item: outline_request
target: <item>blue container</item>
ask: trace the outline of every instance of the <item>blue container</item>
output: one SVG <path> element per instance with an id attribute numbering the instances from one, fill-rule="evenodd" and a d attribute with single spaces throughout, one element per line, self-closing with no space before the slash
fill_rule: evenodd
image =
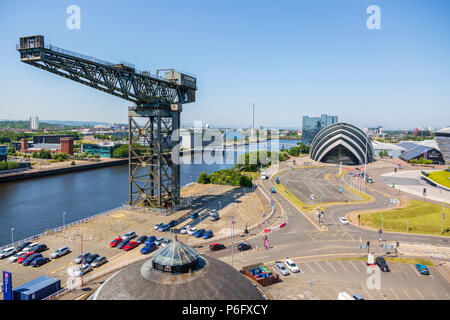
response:
<path id="1" fill-rule="evenodd" d="M 41 300 L 57 292 L 61 289 L 60 279 L 54 278 L 49 277 L 44 275 L 20 286 L 14 289 L 13 290 L 14 300 Z"/>

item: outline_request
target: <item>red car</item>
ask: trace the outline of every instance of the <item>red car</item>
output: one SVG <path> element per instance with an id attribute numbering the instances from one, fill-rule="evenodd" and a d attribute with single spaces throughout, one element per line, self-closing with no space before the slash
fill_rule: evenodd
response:
<path id="1" fill-rule="evenodd" d="M 110 244 L 110 247 L 116 247 L 123 239 L 119 237 L 119 238 L 114 239 Z"/>
<path id="2" fill-rule="evenodd" d="M 20 264 L 29 256 L 35 253 L 36 252 L 27 252 L 29 253 L 22 254 L 22 255 L 18 257 L 16 262 Z"/>
<path id="3" fill-rule="evenodd" d="M 131 241 L 129 242 L 125 245 L 123 249 L 124 251 L 128 251 L 136 247 L 139 243 L 136 241 Z"/>

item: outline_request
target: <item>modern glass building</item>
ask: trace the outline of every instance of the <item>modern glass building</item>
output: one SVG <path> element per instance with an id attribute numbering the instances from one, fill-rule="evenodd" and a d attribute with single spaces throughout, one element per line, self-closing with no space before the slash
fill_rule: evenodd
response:
<path id="1" fill-rule="evenodd" d="M 102 144 L 82 144 L 81 152 L 87 152 L 90 154 L 97 154 L 103 157 L 109 158 L 113 158 L 113 153 L 116 148 L 120 146 L 120 144 L 116 143 L 106 143 Z"/>
<path id="2" fill-rule="evenodd" d="M 312 141 L 319 131 L 326 127 L 330 125 L 338 122 L 338 116 L 330 116 L 323 114 L 319 117 L 315 117 L 303 116 L 302 123 L 302 143 L 308 145 L 312 144 Z"/>
<path id="3" fill-rule="evenodd" d="M 450 166 L 450 127 L 449 127 L 436 132 L 435 133 L 435 140 L 438 146 L 444 160 L 447 165 Z"/>

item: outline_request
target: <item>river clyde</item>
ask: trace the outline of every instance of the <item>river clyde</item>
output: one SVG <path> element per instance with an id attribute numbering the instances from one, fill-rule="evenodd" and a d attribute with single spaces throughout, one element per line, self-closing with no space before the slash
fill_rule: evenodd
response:
<path id="1" fill-rule="evenodd" d="M 0 184 L 0 246 L 29 237 L 60 226 L 72 222 L 121 206 L 128 200 L 128 165 L 114 166 L 26 180 L 15 181 Z M 183 156 L 180 168 L 180 181 L 182 186 L 196 181 L 200 172 L 205 171 L 209 174 L 215 171 L 233 167 L 240 155 L 250 151 L 259 150 L 277 150 L 296 145 L 297 140 L 279 140 L 278 145 L 267 142 L 238 147 L 235 151 L 229 150 L 224 157 L 220 151 L 214 156 L 215 161 L 211 165 L 211 156 L 198 164 L 193 164 L 193 158 L 189 155 Z"/>

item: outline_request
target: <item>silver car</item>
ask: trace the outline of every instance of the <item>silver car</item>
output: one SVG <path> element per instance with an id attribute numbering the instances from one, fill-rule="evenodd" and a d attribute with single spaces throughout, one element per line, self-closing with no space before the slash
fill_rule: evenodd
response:
<path id="1" fill-rule="evenodd" d="M 165 239 L 161 242 L 161 246 L 164 247 L 170 243 L 171 241 L 171 239 Z"/>
<path id="2" fill-rule="evenodd" d="M 281 275 L 286 276 L 290 274 L 286 267 L 280 262 L 276 262 L 278 263 L 275 263 L 275 268 Z"/>
<path id="3" fill-rule="evenodd" d="M 90 255 L 92 255 L 88 252 L 84 252 L 86 253 L 81 254 L 76 258 L 74 259 L 74 263 L 79 264 L 81 263 L 83 259 L 85 259 Z"/>
<path id="4" fill-rule="evenodd" d="M 69 247 L 65 246 L 55 250 L 50 256 L 53 259 L 55 259 L 67 254 L 71 252 L 70 251 Z"/>
<path id="5" fill-rule="evenodd" d="M 102 265 L 107 262 L 106 257 L 102 256 L 98 257 L 90 264 L 93 267 L 98 267 Z"/>
<path id="6" fill-rule="evenodd" d="M 17 252 L 15 248 L 14 247 L 10 247 L 5 249 L 0 252 L 0 259 L 3 259 L 8 257 L 16 253 Z"/>

